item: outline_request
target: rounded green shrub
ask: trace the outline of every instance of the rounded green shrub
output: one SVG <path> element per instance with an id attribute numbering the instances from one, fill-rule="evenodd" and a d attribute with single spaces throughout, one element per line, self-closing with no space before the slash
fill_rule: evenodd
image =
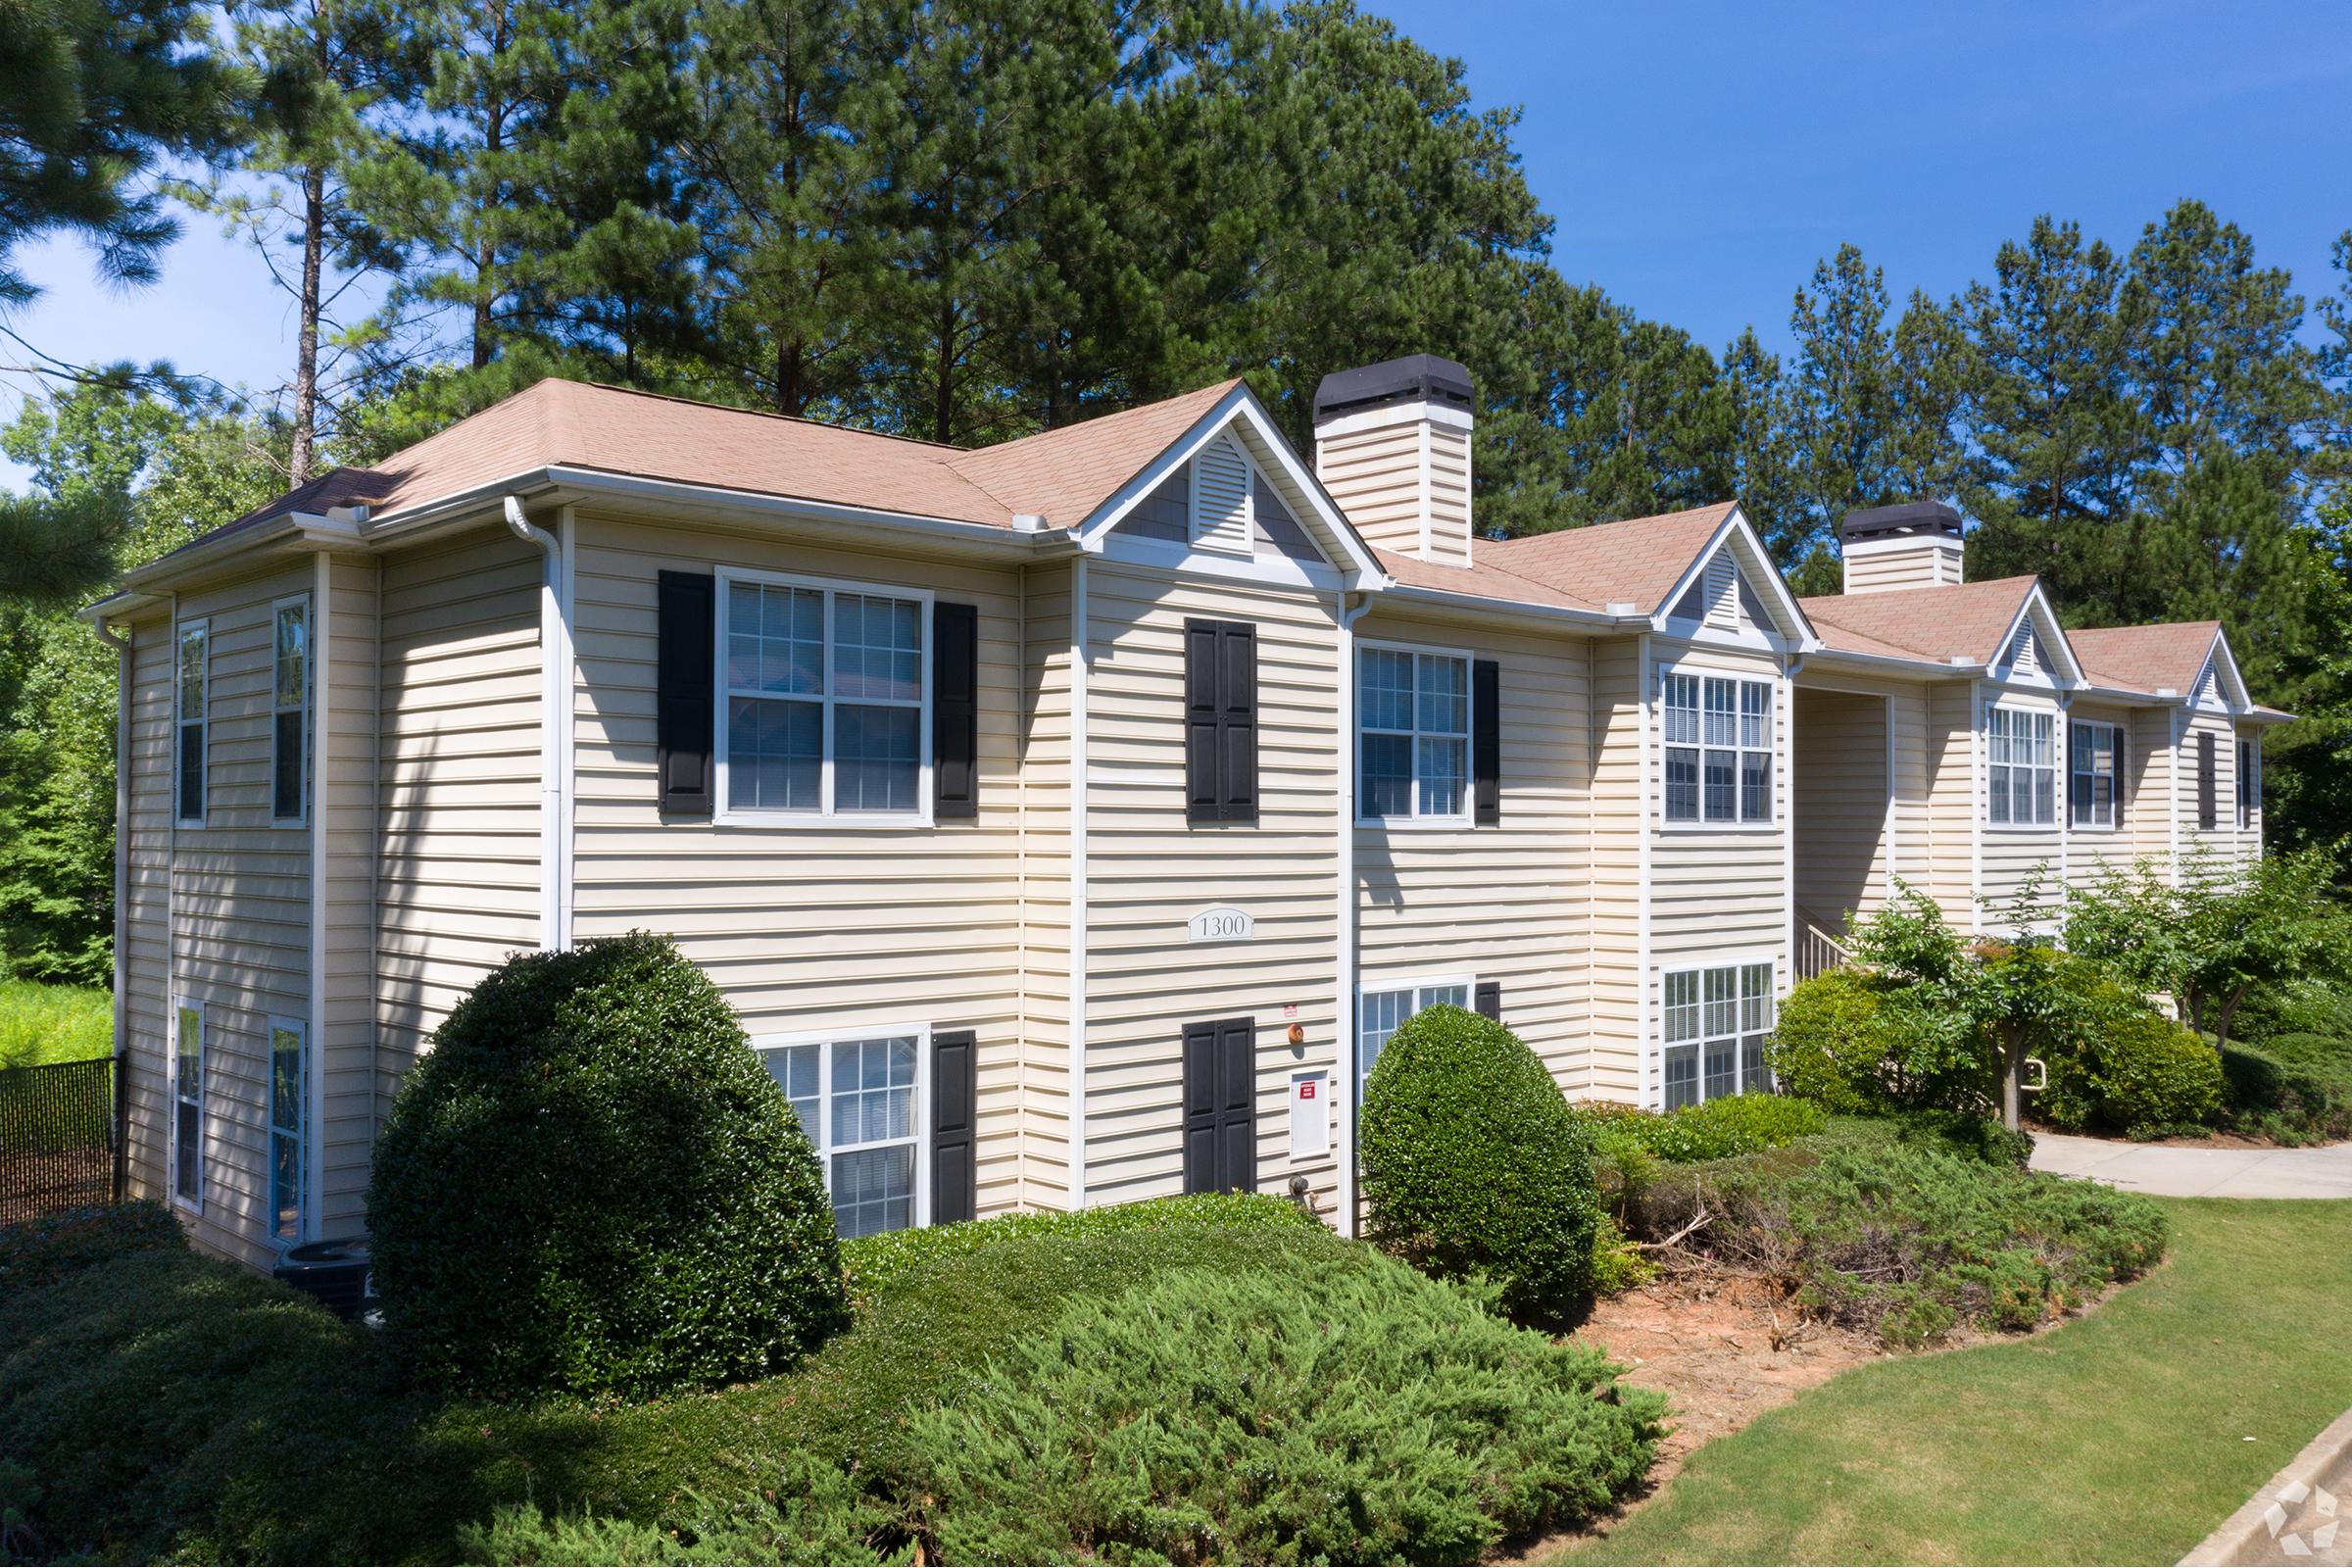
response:
<path id="1" fill-rule="evenodd" d="M 2150 1011 L 2104 1018 L 2046 1058 L 2048 1086 L 2036 1099 L 2035 1111 L 2054 1125 L 2071 1130 L 2094 1129 L 2124 1132 L 2218 1123 L 2224 1103 L 2225 1079 L 2220 1055 L 2198 1036 Z"/>
<path id="2" fill-rule="evenodd" d="M 404 1087 L 378 1144 L 367 1208 L 390 1348 L 418 1379 L 485 1394 L 640 1392 L 767 1375 L 788 1366 L 849 1321 L 832 1215 L 813 1150 L 719 991 L 666 940 L 640 933 L 514 958 L 485 978 L 452 1012 Z"/>
<path id="3" fill-rule="evenodd" d="M 1776 1081 L 1789 1094 L 1839 1114 L 1867 1113 L 1883 1108 L 1886 1094 L 1877 1074 L 1885 1054 L 1880 1027 L 1882 1000 L 1879 986 L 1863 971 L 1838 967 L 1795 985 L 1781 1004 L 1769 1055 Z"/>
<path id="4" fill-rule="evenodd" d="M 1367 1086 L 1359 1126 L 1360 1157 L 1371 1240 L 1429 1274 L 1454 1278 L 1481 1276 L 1494 1282 L 1504 1310 L 1523 1322 L 1567 1323 L 1590 1297 L 1594 1234 L 1600 1218 L 1589 1133 L 1536 1054 L 1502 1025 L 1459 1007 L 1440 1004 L 1417 1013 L 1385 1045 Z"/>

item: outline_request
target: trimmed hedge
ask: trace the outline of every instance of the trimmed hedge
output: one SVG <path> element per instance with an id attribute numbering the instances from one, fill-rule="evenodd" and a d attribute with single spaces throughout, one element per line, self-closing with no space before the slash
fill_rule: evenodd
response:
<path id="1" fill-rule="evenodd" d="M 1416 1013 L 1385 1044 L 1367 1086 L 1358 1127 L 1370 1239 L 1423 1271 L 1444 1278 L 1487 1277 L 1496 1286 L 1503 1308 L 1520 1321 L 1552 1326 L 1570 1322 L 1591 1296 L 1592 1259 L 1600 1215 L 1590 1134 L 1538 1057 L 1504 1026 L 1460 1007 L 1439 1004 Z"/>
<path id="2" fill-rule="evenodd" d="M 1272 1196 L 1237 1193 L 1182 1196 L 1062 1212 L 1044 1211 L 1009 1213 L 975 1221 L 885 1232 L 841 1243 L 846 1277 L 853 1297 L 863 1302 L 944 1258 L 966 1255 L 1018 1239 L 1037 1237 L 1075 1239 L 1205 1227 L 1227 1230 L 1323 1230 L 1322 1222 L 1298 1203 Z"/>
<path id="3" fill-rule="evenodd" d="M 544 1391 L 639 1392 L 773 1375 L 848 1324 L 832 1213 L 812 1148 L 718 989 L 665 940 L 642 933 L 512 958 L 461 1002 L 408 1080 L 378 1142 L 367 1211 L 389 1346 L 412 1376 L 495 1397 Z"/>
<path id="4" fill-rule="evenodd" d="M 1997 1102 L 1991 1052 L 1969 1019 L 1936 1009 L 1917 988 L 1859 968 L 1837 968 L 1796 984 L 1780 1004 L 1767 1056 L 1781 1090 L 1837 1114 L 1883 1114 L 1928 1110 L 1983 1115 Z"/>

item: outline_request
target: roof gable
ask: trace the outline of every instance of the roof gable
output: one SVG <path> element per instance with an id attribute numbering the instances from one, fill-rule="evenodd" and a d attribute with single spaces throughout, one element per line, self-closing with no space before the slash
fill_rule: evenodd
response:
<path id="1" fill-rule="evenodd" d="M 1943 664 L 1962 663 L 1983 667 L 1994 662 L 2038 595 L 2037 580 L 2029 575 L 1967 584 L 1885 590 L 1865 594 L 1813 596 L 1797 601 L 1828 650 Z M 2043 631 L 2045 644 L 2061 635 L 2052 617 Z"/>

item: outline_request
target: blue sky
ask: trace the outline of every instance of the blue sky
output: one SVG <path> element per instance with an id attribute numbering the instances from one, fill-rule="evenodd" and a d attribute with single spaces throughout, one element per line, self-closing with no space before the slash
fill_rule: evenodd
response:
<path id="1" fill-rule="evenodd" d="M 1532 188 L 1556 220 L 1555 265 L 1717 350 L 1747 322 L 1784 346 L 1790 296 L 1818 260 L 1850 239 L 1882 267 L 1897 299 L 1916 286 L 1943 296 L 1987 272 L 1995 246 L 2049 211 L 2124 247 L 2174 201 L 2194 194 L 2254 235 L 2262 262 L 2289 267 L 2307 297 L 2333 287 L 2328 243 L 2352 224 L 2352 5 L 2040 4 L 1896 7 L 1820 4 L 1542 4 L 1527 0 L 1362 0 L 1432 50 L 1463 58 L 1478 104 L 1523 106 L 1518 141 Z M 268 387 L 286 379 L 292 357 L 290 311 L 252 253 L 192 216 L 157 286 L 125 295 L 97 285 L 78 247 L 53 244 L 27 253 L 28 272 L 50 292 L 10 324 L 47 352 L 79 362 L 162 358 L 231 384 Z M 3 375 L 0 404 L 12 409 L 27 378 Z"/>

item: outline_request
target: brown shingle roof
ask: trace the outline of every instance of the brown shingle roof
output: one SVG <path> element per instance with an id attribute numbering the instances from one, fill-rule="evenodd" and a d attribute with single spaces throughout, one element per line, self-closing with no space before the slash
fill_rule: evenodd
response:
<path id="1" fill-rule="evenodd" d="M 1404 587 L 1436 590 L 1502 603 L 1599 612 L 1606 608 L 1551 585 L 1522 576 L 1493 563 L 1491 557 L 1496 547 L 1481 542 L 1474 564 L 1466 567 L 1429 563 L 1415 557 L 1376 548 L 1373 552 L 1383 572 Z"/>
<path id="2" fill-rule="evenodd" d="M 1239 384 L 1239 379 L 1229 379 L 1184 395 L 997 445 L 949 455 L 946 466 L 1020 513 L 1041 513 L 1054 527 L 1078 525 L 1125 483 L 1164 452 Z"/>
<path id="3" fill-rule="evenodd" d="M 2066 634 L 2086 676 L 2094 685 L 2148 694 L 2167 689 L 2186 698 L 2210 656 L 2221 627 L 2219 621 L 2203 620 L 2178 623 L 2074 630 Z"/>
<path id="4" fill-rule="evenodd" d="M 1737 506 L 1725 502 L 1676 513 L 1592 525 L 1475 546 L 1475 557 L 1481 567 L 1492 566 L 1572 596 L 1593 610 L 1630 602 L 1641 614 L 1653 613 Z"/>
<path id="5" fill-rule="evenodd" d="M 2032 574 L 1969 584 L 1802 598 L 1798 603 L 1830 650 L 1946 662 L 1957 656 L 1977 664 L 1990 664 L 2036 580 Z"/>
<path id="6" fill-rule="evenodd" d="M 1173 399 L 976 451 L 595 384 L 547 379 L 365 468 L 337 468 L 204 536 L 199 543 L 286 514 L 364 503 L 379 517 L 550 466 L 558 466 L 1007 528 L 1016 513 L 1040 512 L 1058 527 L 1078 523 L 1239 384 L 1231 379 Z"/>

